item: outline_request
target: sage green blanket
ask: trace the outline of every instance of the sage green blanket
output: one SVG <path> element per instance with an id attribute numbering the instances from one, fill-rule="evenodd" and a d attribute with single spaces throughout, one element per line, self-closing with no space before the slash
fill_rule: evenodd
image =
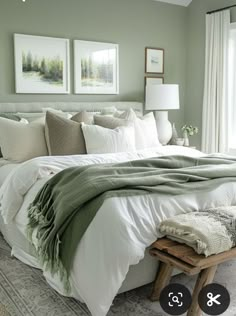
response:
<path id="1" fill-rule="evenodd" d="M 92 165 L 83 167 L 74 167 L 63 170 L 48 181 L 39 192 L 33 202 L 29 207 L 28 217 L 29 221 L 28 228 L 29 235 L 32 239 L 32 232 L 36 227 L 38 241 L 37 254 L 45 268 L 50 270 L 52 274 L 59 272 L 65 286 L 69 290 L 68 278 L 77 246 L 90 223 L 103 203 L 104 199 L 115 196 L 139 195 L 144 194 L 160 194 L 176 195 L 211 190 L 223 183 L 236 181 L 236 160 L 228 157 L 217 157 L 193 158 L 181 156 L 168 156 L 115 164 Z"/>

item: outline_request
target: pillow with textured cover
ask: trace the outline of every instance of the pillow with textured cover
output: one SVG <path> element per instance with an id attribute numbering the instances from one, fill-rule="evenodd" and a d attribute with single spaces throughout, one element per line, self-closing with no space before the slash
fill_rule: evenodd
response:
<path id="1" fill-rule="evenodd" d="M 87 152 L 88 154 L 92 154 L 113 153 L 122 152 L 135 151 L 135 147 L 134 128 L 131 126 L 127 126 L 119 127 L 114 129 L 110 129 L 95 125 L 89 125 L 82 123 L 82 128 L 85 140 Z"/>
<path id="2" fill-rule="evenodd" d="M 25 124 L 15 121 L 0 117 L 0 144 L 3 158 L 9 160 L 19 162 L 25 161 L 35 157 L 48 155 L 47 147 L 46 145 L 44 133 L 44 125 L 39 123 L 33 123 Z"/>
<path id="3" fill-rule="evenodd" d="M 160 142 L 159 141 L 157 132 L 156 123 L 153 113 L 151 112 L 147 114 L 140 118 L 137 117 L 135 113 L 132 109 L 130 109 L 120 114 L 116 113 L 113 115 L 118 118 L 127 120 L 133 122 L 135 131 L 135 145 L 137 150 L 142 149 L 154 147 L 161 146 Z"/>
<path id="4" fill-rule="evenodd" d="M 45 134 L 49 155 L 67 155 L 86 154 L 86 150 L 84 138 L 81 128 L 81 121 L 89 124 L 91 123 L 91 119 L 86 112 L 81 112 L 76 114 L 70 119 L 65 118 L 58 115 L 49 111 L 50 112 L 46 112 L 45 130 Z"/>

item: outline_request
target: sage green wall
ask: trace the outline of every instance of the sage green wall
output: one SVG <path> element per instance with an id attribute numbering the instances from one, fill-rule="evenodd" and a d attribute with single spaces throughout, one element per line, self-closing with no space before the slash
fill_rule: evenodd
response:
<path id="1" fill-rule="evenodd" d="M 186 65 L 186 32 L 187 8 L 158 2 L 151 0 L 43 0 L 28 0 L 24 3 L 20 0 L 0 0 L 0 102 L 31 101 L 109 101 L 129 100 L 144 102 L 144 50 L 145 46 L 160 47 L 165 49 L 165 71 L 164 78 L 166 83 L 176 83 L 180 84 L 181 102 L 181 111 L 171 111 L 170 119 L 179 125 L 183 123 L 184 115 L 184 108 Z M 120 91 L 119 95 L 63 95 L 25 95 L 15 94 L 14 90 L 13 33 L 20 33 L 45 36 L 60 37 L 96 41 L 113 42 L 119 44 L 120 78 Z M 71 40 L 71 80 L 73 92 L 73 46 Z"/>
<path id="2" fill-rule="evenodd" d="M 190 123 L 199 127 L 201 131 L 202 125 L 202 107 L 203 99 L 204 77 L 205 55 L 205 12 L 236 4 L 235 0 L 193 0 L 193 1 L 188 8 L 187 23 L 188 32 L 187 55 L 187 80 L 185 104 L 185 122 Z M 191 143 L 200 148 L 201 142 L 201 132 L 197 136 L 191 137 Z M 236 8 L 231 9 L 231 21 L 236 21 Z"/>

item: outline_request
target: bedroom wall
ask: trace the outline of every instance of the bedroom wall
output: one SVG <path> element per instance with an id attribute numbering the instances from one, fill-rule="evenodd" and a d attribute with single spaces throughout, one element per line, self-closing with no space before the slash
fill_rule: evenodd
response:
<path id="1" fill-rule="evenodd" d="M 165 48 L 165 71 L 164 78 L 166 83 L 176 83 L 180 84 L 181 107 L 180 111 L 170 111 L 170 119 L 176 122 L 178 127 L 184 121 L 184 105 L 186 70 L 186 34 L 187 8 L 149 0 L 85 0 L 28 0 L 24 3 L 20 0 L 0 0 L 0 19 L 1 23 L 0 32 L 0 102 L 31 101 L 137 101 L 144 101 L 144 47 L 149 46 Z M 98 41 L 119 43 L 120 65 L 120 91 L 119 95 L 63 95 L 16 95 L 14 83 L 13 33 L 19 33 Z M 71 80 L 73 92 L 73 68 L 71 62 Z M 71 43 L 71 61 L 72 57 L 72 41 Z"/>
<path id="2" fill-rule="evenodd" d="M 200 132 L 198 135 L 191 138 L 191 144 L 196 145 L 199 149 L 201 145 L 202 110 L 204 79 L 205 45 L 205 12 L 236 4 L 235 0 L 194 0 L 188 8 L 187 25 L 188 29 L 187 56 L 187 82 L 185 104 L 185 122 L 200 127 Z M 236 22 L 236 7 L 231 10 L 231 21 Z"/>

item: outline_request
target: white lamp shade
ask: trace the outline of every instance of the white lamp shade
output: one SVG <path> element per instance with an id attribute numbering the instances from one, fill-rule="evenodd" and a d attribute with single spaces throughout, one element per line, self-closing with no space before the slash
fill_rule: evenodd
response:
<path id="1" fill-rule="evenodd" d="M 145 105 L 146 110 L 162 110 L 179 109 L 179 86 L 176 84 L 149 84 L 147 85 L 146 86 L 146 107 Z"/>

